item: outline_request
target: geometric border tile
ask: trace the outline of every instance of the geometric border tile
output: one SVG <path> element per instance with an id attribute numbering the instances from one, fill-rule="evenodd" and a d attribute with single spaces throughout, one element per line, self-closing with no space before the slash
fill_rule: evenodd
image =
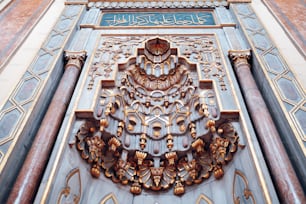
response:
<path id="1" fill-rule="evenodd" d="M 232 4 L 231 6 L 240 24 L 242 29 L 246 34 L 254 55 L 261 61 L 263 65 L 262 67 L 269 84 L 272 88 L 286 118 L 295 134 L 295 136 L 305 156 L 306 156 L 306 132 L 305 124 L 306 112 L 304 104 L 306 103 L 306 96 L 305 92 L 284 60 L 262 25 L 259 21 L 255 13 L 249 4 Z"/>
<path id="2" fill-rule="evenodd" d="M 21 130 L 26 127 L 24 121 L 30 118 L 31 111 L 34 107 L 36 101 L 40 96 L 46 85 L 46 82 L 50 76 L 57 60 L 61 60 L 65 45 L 68 39 L 75 28 L 82 12 L 85 8 L 85 5 L 66 5 L 61 15 L 47 38 L 29 67 L 5 104 L 0 111 L 0 173 L 1 173 L 10 154 L 20 135 Z M 8 144 L 10 148 L 7 148 Z"/>

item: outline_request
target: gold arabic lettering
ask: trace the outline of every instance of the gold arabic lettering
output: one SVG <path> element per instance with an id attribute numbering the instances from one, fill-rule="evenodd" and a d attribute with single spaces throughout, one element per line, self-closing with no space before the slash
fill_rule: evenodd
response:
<path id="1" fill-rule="evenodd" d="M 212 13 L 206 13 L 200 12 L 202 13 L 108 13 L 103 15 L 101 25 L 104 26 L 178 26 L 199 25 L 215 25 Z"/>

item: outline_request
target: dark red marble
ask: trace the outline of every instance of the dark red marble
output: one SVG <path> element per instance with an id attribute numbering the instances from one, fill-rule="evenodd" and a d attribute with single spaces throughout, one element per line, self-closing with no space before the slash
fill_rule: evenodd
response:
<path id="1" fill-rule="evenodd" d="M 249 65 L 245 63 L 246 64 L 235 65 L 235 70 L 249 111 L 254 125 L 254 127 L 260 142 L 275 184 L 281 203 L 305 203 L 305 196 L 303 190 L 289 159 L 273 121 L 267 108 L 267 107 L 251 73 Z"/>
<path id="2" fill-rule="evenodd" d="M 10 58 L 28 35 L 36 24 L 42 15 L 47 9 L 51 4 L 54 0 L 13 0 L 5 9 L 1 11 L 0 16 L 1 33 L 0 42 L 0 70 Z"/>
<path id="3" fill-rule="evenodd" d="M 306 53 L 306 45 L 305 41 L 306 31 L 306 14 L 305 16 L 306 8 L 306 4 L 304 0 L 263 0 L 263 1 L 275 16 L 292 39 L 295 43 L 296 45 L 303 54 L 305 57 Z"/>
<path id="4" fill-rule="evenodd" d="M 41 180 L 45 168 L 49 157 L 53 147 L 56 137 L 64 116 L 74 89 L 78 76 L 80 72 L 80 69 L 74 66 L 67 66 L 66 69 L 58 87 L 51 102 L 47 112 L 43 120 L 22 168 L 18 176 L 8 200 L 8 203 L 32 203 Z"/>

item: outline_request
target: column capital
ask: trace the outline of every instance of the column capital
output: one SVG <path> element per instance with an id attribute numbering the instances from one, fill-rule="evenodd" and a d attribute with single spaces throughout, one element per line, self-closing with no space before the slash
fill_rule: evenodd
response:
<path id="1" fill-rule="evenodd" d="M 228 53 L 230 59 L 235 66 L 235 67 L 239 67 L 238 66 L 243 64 L 246 65 L 250 65 L 249 62 L 251 58 L 251 50 L 249 49 L 245 50 L 229 50 Z"/>
<path id="2" fill-rule="evenodd" d="M 70 51 L 66 50 L 64 54 L 66 65 L 65 64 L 65 69 L 70 66 L 74 66 L 78 68 L 79 69 L 81 69 L 84 63 L 86 56 L 86 51 Z"/>

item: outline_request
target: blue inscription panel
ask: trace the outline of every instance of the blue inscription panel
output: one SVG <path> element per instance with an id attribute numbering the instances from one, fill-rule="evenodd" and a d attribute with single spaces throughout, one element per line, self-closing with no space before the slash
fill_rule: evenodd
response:
<path id="1" fill-rule="evenodd" d="M 132 13 L 128 12 L 116 13 L 103 13 L 101 21 L 100 26 L 200 26 L 215 25 L 215 21 L 212 12 L 208 11 L 204 12 L 180 12 L 166 13 L 150 12 Z"/>

